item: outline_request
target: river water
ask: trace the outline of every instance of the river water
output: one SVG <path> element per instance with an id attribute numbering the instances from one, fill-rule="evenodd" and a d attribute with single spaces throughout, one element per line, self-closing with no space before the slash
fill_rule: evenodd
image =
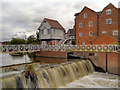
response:
<path id="1" fill-rule="evenodd" d="M 68 83 L 66 85 L 58 87 L 61 88 L 117 88 L 119 87 L 118 78 L 118 77 L 119 76 L 110 74 L 97 72 L 93 71 L 95 72 L 87 74 L 85 76 L 78 78 L 78 79 Z M 49 66 L 49 63 L 56 63 L 56 65 L 62 63 L 67 63 L 69 61 L 75 61 L 73 60 L 62 59 L 54 58 L 39 58 L 41 57 L 34 58 L 30 58 L 27 54 L 22 56 L 11 56 L 11 55 L 7 53 L 2 53 L 4 54 L 0 54 L 0 59 L 1 57 L 0 61 L 1 59 L 0 67 L 3 66 L 13 65 L 17 64 L 30 63 L 37 61 L 41 61 L 39 62 L 38 63 L 42 62 L 40 63 L 43 63 L 43 65 L 47 63 Z M 74 75 L 73 76 L 74 78 Z"/>

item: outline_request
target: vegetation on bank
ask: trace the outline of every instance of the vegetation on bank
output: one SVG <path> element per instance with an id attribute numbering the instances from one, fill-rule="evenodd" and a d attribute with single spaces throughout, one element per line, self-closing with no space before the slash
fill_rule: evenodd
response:
<path id="1" fill-rule="evenodd" d="M 36 34 L 36 38 L 34 35 L 30 35 L 27 39 L 27 40 L 15 38 L 11 38 L 13 39 L 8 43 L 12 45 L 21 44 L 41 44 L 41 41 L 39 39 L 39 32 L 37 32 Z"/>

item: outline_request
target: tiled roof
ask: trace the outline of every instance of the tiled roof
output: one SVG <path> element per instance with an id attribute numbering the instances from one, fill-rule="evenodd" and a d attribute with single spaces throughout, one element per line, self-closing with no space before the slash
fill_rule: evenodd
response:
<path id="1" fill-rule="evenodd" d="M 106 34 L 103 34 L 101 35 L 93 41 L 92 42 L 93 46 L 95 44 L 99 44 L 97 45 L 102 44 L 111 44 L 115 42 L 119 42 L 117 41 L 119 40 L 110 35 Z"/>
<path id="2" fill-rule="evenodd" d="M 77 13 L 76 12 L 74 16 L 78 16 L 86 7 L 88 9 L 97 15 L 100 15 L 100 12 L 95 12 L 95 11 L 91 9 L 86 6 L 82 9 L 82 11 Z"/>
<path id="3" fill-rule="evenodd" d="M 59 22 L 55 20 L 45 18 L 46 21 L 50 24 L 52 28 L 61 29 L 65 30 Z"/>

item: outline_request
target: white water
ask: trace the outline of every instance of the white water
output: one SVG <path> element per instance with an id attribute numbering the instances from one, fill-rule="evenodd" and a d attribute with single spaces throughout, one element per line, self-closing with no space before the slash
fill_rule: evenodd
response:
<path id="1" fill-rule="evenodd" d="M 93 72 L 93 73 L 88 75 L 81 78 L 78 79 L 80 80 L 76 80 L 70 83 L 65 86 L 59 88 L 118 88 L 118 76 L 116 75 L 107 74 L 103 73 Z M 120 81 L 119 82 L 120 84 Z"/>
<path id="2" fill-rule="evenodd" d="M 89 62 L 89 66 L 87 63 L 88 61 L 81 60 L 83 61 L 78 61 L 63 63 L 59 65 L 55 64 L 56 65 L 43 64 L 37 63 L 31 64 L 36 68 L 34 69 L 39 71 L 37 72 L 36 73 L 38 79 L 39 79 L 37 83 L 37 87 L 40 88 L 72 88 L 118 88 L 118 76 L 116 75 L 102 73 L 96 72 L 94 72 L 94 70 L 91 64 Z M 19 75 L 21 71 L 17 71 L 12 72 L 12 71 L 8 72 L 5 72 L 1 75 L 4 76 L 3 81 L 3 83 L 4 87 L 9 88 L 12 84 L 12 87 L 16 87 L 16 85 L 15 76 L 13 79 L 13 75 L 17 74 L 18 75 Z M 30 88 L 32 84 L 31 84 L 30 80 L 27 84 L 26 86 L 25 82 L 26 83 L 24 79 L 26 78 L 20 78 L 24 81 L 21 82 L 25 83 L 23 85 Z M 86 62 L 87 68 L 88 66 L 89 71 L 88 71 L 83 62 Z M 76 72 L 76 70 L 75 65 L 78 68 L 79 74 Z M 45 76 L 42 71 L 42 69 L 46 74 Z M 65 75 L 62 73 L 63 69 L 65 74 Z M 57 66 L 52 68 L 50 66 Z M 13 83 L 14 81 L 14 84 L 11 83 L 11 79 Z M 20 70 L 23 67 L 20 67 L 19 66 Z M 62 67 L 62 71 L 59 67 Z M 79 75 L 80 74 L 81 77 L 78 78 Z M 48 80 L 49 82 L 49 83 L 45 81 Z M 24 66 L 23 69 L 21 70 L 25 69 Z M 23 65 L 25 66 L 27 65 Z M 7 77 L 11 77 L 9 78 Z M 8 81 L 9 79 L 9 83 Z M 12 70 L 12 67 L 11 68 Z M 12 80 L 11 78 L 12 77 Z"/>

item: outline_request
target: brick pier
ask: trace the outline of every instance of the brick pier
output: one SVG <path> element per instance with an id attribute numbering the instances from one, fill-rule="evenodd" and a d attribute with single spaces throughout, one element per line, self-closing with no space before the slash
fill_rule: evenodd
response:
<path id="1" fill-rule="evenodd" d="M 119 70 L 120 68 L 120 60 L 119 62 L 120 57 L 120 53 L 110 52 L 73 52 L 74 55 L 77 55 L 85 57 L 90 59 L 96 66 L 100 67 L 106 71 L 107 72 L 113 74 L 120 74 Z"/>

